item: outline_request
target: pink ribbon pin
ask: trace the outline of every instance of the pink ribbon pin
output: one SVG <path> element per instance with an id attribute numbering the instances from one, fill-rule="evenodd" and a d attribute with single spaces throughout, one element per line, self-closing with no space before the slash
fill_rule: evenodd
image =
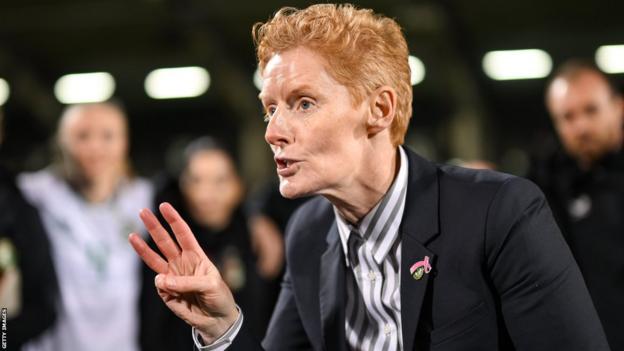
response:
<path id="1" fill-rule="evenodd" d="M 431 271 L 432 267 L 430 263 L 430 259 L 429 256 L 425 256 L 424 259 L 413 264 L 410 269 L 410 272 L 414 279 L 418 280 L 422 278 L 423 274 L 427 274 Z"/>

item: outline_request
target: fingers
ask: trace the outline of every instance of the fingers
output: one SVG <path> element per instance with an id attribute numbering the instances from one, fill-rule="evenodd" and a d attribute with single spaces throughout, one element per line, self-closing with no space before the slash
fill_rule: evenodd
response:
<path id="1" fill-rule="evenodd" d="M 194 235 L 185 221 L 181 217 L 177 211 L 168 203 L 164 202 L 159 207 L 161 213 L 172 229 L 178 242 L 183 250 L 187 250 L 194 251 L 203 255 L 203 251 L 199 245 Z"/>
<path id="2" fill-rule="evenodd" d="M 229 289 L 222 279 L 220 275 L 208 259 L 202 261 L 196 266 L 195 275 L 187 275 L 187 276 L 172 274 L 158 274 L 155 278 L 155 285 L 158 289 L 174 295 L 193 292 L 196 293 L 209 292 L 212 294 L 217 294 L 219 293 L 226 294 Z"/>
<path id="3" fill-rule="evenodd" d="M 131 233 L 129 236 L 129 241 L 132 246 L 137 253 L 148 266 L 153 270 L 158 273 L 166 273 L 168 270 L 168 265 L 166 261 L 161 258 L 158 254 L 151 249 L 139 235 L 135 233 Z"/>
<path id="4" fill-rule="evenodd" d="M 219 293 L 218 289 L 222 289 L 227 289 L 226 284 L 220 284 L 214 280 L 219 279 L 218 276 L 212 277 L 203 275 L 201 276 L 181 276 L 160 274 L 155 277 L 155 286 L 160 290 L 169 294 L 174 295 L 186 293 L 202 293 L 208 291 L 212 293 Z M 223 290 L 223 294 L 227 293 L 227 290 Z"/>
<path id="5" fill-rule="evenodd" d="M 156 244 L 165 257 L 170 261 L 179 255 L 180 251 L 177 245 L 166 230 L 162 226 L 154 214 L 148 209 L 141 210 L 139 215 L 149 233 Z"/>

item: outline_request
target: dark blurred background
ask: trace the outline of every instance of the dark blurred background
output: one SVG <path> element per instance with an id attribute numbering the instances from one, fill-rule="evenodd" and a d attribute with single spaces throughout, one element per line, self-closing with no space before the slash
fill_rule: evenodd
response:
<path id="1" fill-rule="evenodd" d="M 108 0 L 1 0 L 0 5 L 0 77 L 9 84 L 10 95 L 2 107 L 6 133 L 0 156 L 15 171 L 32 170 L 45 166 L 53 155 L 51 142 L 58 117 L 64 106 L 55 96 L 54 87 L 60 76 L 73 73 L 108 72 L 115 78 L 114 96 L 124 102 L 131 121 L 132 158 L 138 173 L 149 176 L 166 167 L 175 167 L 176 148 L 195 136 L 208 133 L 223 138 L 235 148 L 246 180 L 253 188 L 275 174 L 269 151 L 263 140 L 264 125 L 253 77 L 256 67 L 251 32 L 252 25 L 267 18 L 282 6 L 306 7 L 310 1 Z M 501 170 L 522 175 L 528 166 L 528 155 L 554 139 L 543 101 L 545 78 L 495 81 L 484 72 L 482 61 L 486 53 L 493 50 L 539 49 L 549 53 L 553 67 L 571 57 L 594 59 L 597 49 L 604 45 L 624 44 L 624 1 L 599 2 L 559 0 L 541 1 L 455 1 L 447 0 L 427 1 L 386 0 L 354 2 L 359 6 L 368 7 L 396 19 L 404 28 L 411 54 L 419 58 L 425 69 L 424 79 L 414 86 L 414 112 L 407 143 L 429 158 L 443 162 L 453 158 L 486 160 L 496 163 Z M 150 98 L 144 88 L 145 78 L 154 68 L 200 66 L 210 73 L 210 87 L 198 97 L 161 100 Z M 624 74 L 612 74 L 615 82 L 622 86 Z"/>

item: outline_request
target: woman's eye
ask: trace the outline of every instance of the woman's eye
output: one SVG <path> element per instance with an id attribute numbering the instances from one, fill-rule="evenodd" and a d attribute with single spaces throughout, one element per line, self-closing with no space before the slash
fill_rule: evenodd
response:
<path id="1" fill-rule="evenodd" d="M 277 107 L 271 106 L 266 109 L 266 112 L 264 116 L 264 121 L 267 122 L 269 121 L 272 116 L 275 112 Z"/>
<path id="2" fill-rule="evenodd" d="M 89 133 L 85 132 L 81 132 L 77 134 L 77 139 L 80 141 L 86 141 L 89 137 Z"/>
<path id="3" fill-rule="evenodd" d="M 110 131 L 107 131 L 103 133 L 102 136 L 104 140 L 109 141 L 113 140 L 114 136 L 114 133 Z"/>
<path id="4" fill-rule="evenodd" d="M 300 104 L 302 110 L 306 110 L 310 109 L 313 105 L 313 103 L 311 101 L 307 100 L 302 100 Z"/>

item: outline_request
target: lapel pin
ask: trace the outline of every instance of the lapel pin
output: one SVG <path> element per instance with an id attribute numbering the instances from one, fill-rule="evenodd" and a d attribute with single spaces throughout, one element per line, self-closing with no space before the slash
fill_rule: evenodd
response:
<path id="1" fill-rule="evenodd" d="M 423 276 L 424 274 L 428 274 L 431 270 L 432 268 L 429 261 L 429 256 L 425 256 L 424 259 L 413 264 L 410 269 L 410 272 L 412 276 L 415 280 L 420 280 Z"/>

